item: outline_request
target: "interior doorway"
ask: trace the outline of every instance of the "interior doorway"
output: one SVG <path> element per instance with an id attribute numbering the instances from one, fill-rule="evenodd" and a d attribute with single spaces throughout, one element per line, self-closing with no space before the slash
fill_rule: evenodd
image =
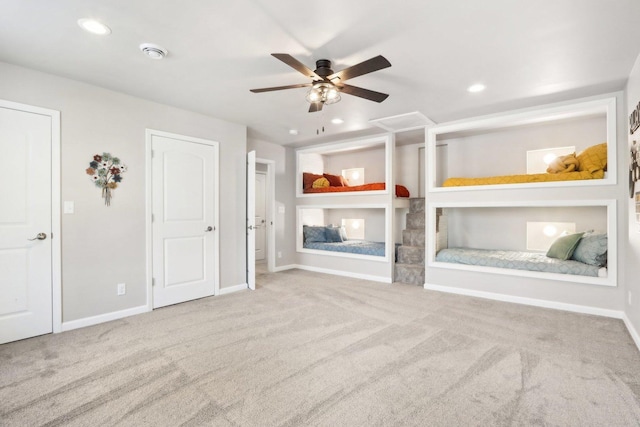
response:
<path id="1" fill-rule="evenodd" d="M 255 211 L 256 265 L 259 266 L 258 271 L 264 271 L 273 272 L 275 268 L 275 163 L 273 160 L 257 158 L 256 163 Z"/>

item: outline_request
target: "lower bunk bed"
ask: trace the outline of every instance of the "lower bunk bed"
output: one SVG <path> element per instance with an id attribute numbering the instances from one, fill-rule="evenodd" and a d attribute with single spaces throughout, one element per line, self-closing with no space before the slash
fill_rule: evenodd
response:
<path id="1" fill-rule="evenodd" d="M 442 262 L 487 267 L 562 274 L 597 277 L 607 277 L 607 268 L 582 262 L 572 259 L 561 259 L 549 257 L 544 253 L 537 252 L 462 248 L 450 248 L 440 250 L 436 256 L 436 261 Z"/>
<path id="2" fill-rule="evenodd" d="M 344 227 L 322 226 L 309 226 L 305 225 L 303 228 L 303 248 L 312 250 L 333 252 L 372 256 L 385 257 L 386 253 L 386 243 L 370 241 L 359 239 L 348 239 L 345 232 Z M 394 258 L 397 258 L 398 247 L 401 245 L 396 242 Z"/>

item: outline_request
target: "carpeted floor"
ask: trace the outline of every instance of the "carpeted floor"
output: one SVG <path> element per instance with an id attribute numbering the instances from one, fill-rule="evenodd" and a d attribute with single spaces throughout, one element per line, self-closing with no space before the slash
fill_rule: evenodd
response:
<path id="1" fill-rule="evenodd" d="M 377 426 L 381 425 L 452 426 L 552 425 L 557 426 L 640 426 L 640 355 L 621 321 L 426 291 L 416 286 L 382 284 L 294 270 L 275 274 L 259 273 L 257 290 L 203 299 L 92 327 L 40 337 L 0 346 L 0 426 L 70 425 L 193 426 L 199 425 L 232 426 Z"/>

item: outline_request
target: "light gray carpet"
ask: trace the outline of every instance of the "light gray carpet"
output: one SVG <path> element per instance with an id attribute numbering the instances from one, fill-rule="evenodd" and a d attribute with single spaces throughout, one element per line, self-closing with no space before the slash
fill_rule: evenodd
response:
<path id="1" fill-rule="evenodd" d="M 258 290 L 195 301 L 100 325 L 0 346 L 0 426 L 68 425 L 73 426 L 120 425 L 143 426 L 274 426 L 278 425 L 367 426 L 388 425 L 453 426 L 479 425 L 640 426 L 640 355 L 621 321 L 425 291 L 412 285 L 386 285 L 295 270 L 276 274 L 260 273 Z"/>

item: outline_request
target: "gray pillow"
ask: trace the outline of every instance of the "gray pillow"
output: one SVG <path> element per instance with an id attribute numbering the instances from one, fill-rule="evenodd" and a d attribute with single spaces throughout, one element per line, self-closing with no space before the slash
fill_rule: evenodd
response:
<path id="1" fill-rule="evenodd" d="M 325 231 L 325 226 L 303 226 L 303 233 L 304 241 L 309 243 L 312 242 L 327 242 Z"/>
<path id="2" fill-rule="evenodd" d="M 594 233 L 586 232 L 580 240 L 571 257 L 572 259 L 583 263 L 601 267 L 607 265 L 607 257 L 608 243 L 607 234 L 603 233 Z"/>
<path id="3" fill-rule="evenodd" d="M 551 258 L 555 258 L 563 260 L 569 259 L 572 255 L 580 240 L 584 234 L 584 231 L 579 233 L 571 234 L 559 237 L 560 238 L 556 239 L 549 249 L 546 255 Z"/>
<path id="4" fill-rule="evenodd" d="M 327 242 L 343 242 L 343 240 L 340 233 L 340 229 L 339 227 L 335 227 L 327 226 L 325 230 L 325 234 Z"/>

